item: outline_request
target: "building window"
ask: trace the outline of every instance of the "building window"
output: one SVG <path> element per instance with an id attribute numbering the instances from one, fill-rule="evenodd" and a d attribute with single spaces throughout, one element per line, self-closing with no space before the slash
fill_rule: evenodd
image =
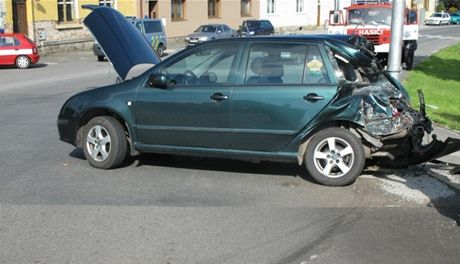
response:
<path id="1" fill-rule="evenodd" d="M 112 4 L 114 4 L 114 0 L 99 0 L 99 6 L 107 6 L 111 7 L 115 6 Z"/>
<path id="2" fill-rule="evenodd" d="M 276 0 L 267 0 L 267 14 L 274 14 L 276 10 L 275 8 L 276 2 Z"/>
<path id="3" fill-rule="evenodd" d="M 185 0 L 171 0 L 171 19 L 174 20 L 183 20 L 185 17 Z"/>
<path id="4" fill-rule="evenodd" d="M 208 17 L 220 17 L 220 0 L 208 0 Z"/>
<path id="5" fill-rule="evenodd" d="M 304 11 L 304 0 L 296 0 L 296 12 L 299 13 L 303 13 Z"/>
<path id="6" fill-rule="evenodd" d="M 58 13 L 58 22 L 70 22 L 74 21 L 75 17 L 75 0 L 59 0 L 57 1 Z"/>
<path id="7" fill-rule="evenodd" d="M 241 0 L 241 15 L 242 17 L 251 16 L 252 10 L 251 11 L 252 5 L 252 1 L 250 0 Z"/>

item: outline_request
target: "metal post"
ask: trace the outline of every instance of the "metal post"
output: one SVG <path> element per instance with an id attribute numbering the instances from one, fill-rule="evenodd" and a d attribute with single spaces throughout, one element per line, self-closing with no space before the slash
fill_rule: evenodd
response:
<path id="1" fill-rule="evenodd" d="M 392 14 L 391 31 L 391 36 L 390 49 L 388 59 L 388 71 L 393 78 L 399 79 L 399 75 L 401 70 L 401 62 L 403 42 L 403 30 L 404 20 L 405 0 L 393 0 Z"/>

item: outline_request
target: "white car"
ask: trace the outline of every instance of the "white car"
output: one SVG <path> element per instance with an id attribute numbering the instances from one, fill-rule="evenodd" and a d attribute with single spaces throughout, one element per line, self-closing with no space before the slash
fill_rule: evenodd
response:
<path id="1" fill-rule="evenodd" d="M 447 13 L 439 12 L 435 12 L 437 13 L 433 13 L 430 17 L 425 20 L 425 24 L 428 25 L 439 25 L 446 24 L 446 25 L 450 24 L 450 15 Z"/>

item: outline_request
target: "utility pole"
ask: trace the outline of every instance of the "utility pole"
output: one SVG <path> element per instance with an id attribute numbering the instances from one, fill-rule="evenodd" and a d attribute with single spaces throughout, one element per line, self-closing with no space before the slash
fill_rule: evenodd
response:
<path id="1" fill-rule="evenodd" d="M 403 42 L 403 30 L 404 20 L 405 0 L 393 0 L 392 14 L 391 31 L 391 36 L 390 49 L 388 59 L 388 71 L 393 78 L 398 79 L 401 69 L 402 48 Z"/>

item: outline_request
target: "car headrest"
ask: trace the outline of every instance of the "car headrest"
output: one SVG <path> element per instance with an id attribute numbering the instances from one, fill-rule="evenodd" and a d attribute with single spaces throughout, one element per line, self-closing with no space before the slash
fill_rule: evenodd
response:
<path id="1" fill-rule="evenodd" d="M 284 74 L 284 69 L 283 65 L 276 61 L 270 60 L 265 60 L 262 65 L 262 75 L 266 77 L 273 78 L 278 78 L 283 76 Z"/>
<path id="2" fill-rule="evenodd" d="M 258 75 L 262 75 L 262 64 L 264 60 L 263 58 L 255 58 L 252 62 L 250 67 L 252 71 L 253 72 Z"/>

